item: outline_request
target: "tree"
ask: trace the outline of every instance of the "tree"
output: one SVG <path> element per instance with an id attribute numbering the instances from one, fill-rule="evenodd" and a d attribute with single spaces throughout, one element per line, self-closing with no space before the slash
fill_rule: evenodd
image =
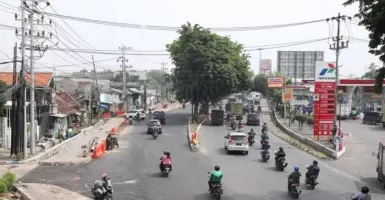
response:
<path id="1" fill-rule="evenodd" d="M 137 82 L 139 80 L 139 76 L 135 75 L 129 75 L 129 73 L 126 73 L 127 81 L 128 82 Z M 123 74 L 121 71 L 120 73 L 116 75 L 112 80 L 111 78 L 111 81 L 116 82 L 122 82 L 123 80 Z"/>
<path id="2" fill-rule="evenodd" d="M 377 75 L 377 68 L 378 66 L 374 64 L 376 63 L 371 63 L 369 67 L 368 66 L 369 71 L 364 74 L 361 78 L 371 79 L 375 79 Z"/>
<path id="3" fill-rule="evenodd" d="M 199 104 L 205 104 L 218 102 L 221 99 L 233 92 L 243 90 L 247 90 L 250 85 L 252 75 L 249 66 L 249 56 L 244 53 L 243 46 L 233 41 L 228 37 L 221 36 L 211 32 L 207 29 L 205 29 L 197 24 L 193 25 L 187 23 L 178 30 L 179 37 L 170 44 L 166 46 L 171 56 L 172 62 L 176 66 L 171 78 L 170 78 L 174 86 L 175 95 L 177 101 L 190 100 L 194 106 L 195 115 L 197 114 Z"/>
<path id="4" fill-rule="evenodd" d="M 385 11 L 384 13 L 385 8 L 385 4 L 383 0 L 376 0 L 378 1 L 370 0 L 348 0 L 342 5 L 347 6 L 357 2 L 359 3 L 359 8 L 358 13 L 354 16 L 360 19 L 359 25 L 363 26 L 370 32 L 369 37 L 370 38 L 369 47 L 370 48 L 369 52 L 379 57 L 382 62 L 385 62 Z M 385 65 L 379 69 L 376 78 L 376 82 L 374 90 L 377 94 L 381 94 L 383 87 L 383 80 L 385 77 Z"/>
<path id="5" fill-rule="evenodd" d="M 281 102 L 282 98 L 282 95 L 280 90 L 275 88 L 268 88 L 268 80 L 269 76 L 267 76 L 263 74 L 258 74 L 260 75 L 255 76 L 253 82 L 253 91 L 259 92 L 265 96 L 269 97 L 275 102 Z M 280 75 L 278 74 L 274 74 L 270 76 L 271 77 L 279 77 Z M 290 79 L 289 79 L 285 81 L 288 82 L 289 82 Z"/>
<path id="6" fill-rule="evenodd" d="M 0 116 L 3 116 L 4 115 L 3 110 L 4 112 L 4 106 L 6 103 L 9 97 L 7 96 L 3 96 L 10 93 L 6 92 L 7 88 L 8 90 L 7 84 L 3 81 L 0 80 L 0 89 L 2 96 L 1 94 L 0 103 Z"/>

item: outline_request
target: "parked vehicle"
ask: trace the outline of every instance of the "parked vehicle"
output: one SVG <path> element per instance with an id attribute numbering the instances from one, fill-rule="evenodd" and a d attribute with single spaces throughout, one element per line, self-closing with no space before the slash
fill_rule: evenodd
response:
<path id="1" fill-rule="evenodd" d="M 129 111 L 125 114 L 124 115 L 125 118 L 129 120 L 129 119 L 138 120 L 139 120 L 137 117 L 139 112 L 139 117 L 140 115 L 140 111 L 136 110 L 132 110 L 130 111 Z"/>
<path id="2" fill-rule="evenodd" d="M 370 112 L 366 112 L 362 121 L 364 124 L 367 123 L 377 125 L 375 124 L 382 123 L 384 127 L 384 123 L 382 119 L 383 119 L 383 114 L 380 112 L 372 111 L 368 111 Z"/>
<path id="3" fill-rule="evenodd" d="M 248 138 L 246 134 L 241 132 L 230 132 L 229 134 L 224 137 L 226 139 L 224 143 L 224 147 L 228 154 L 229 153 L 233 151 L 240 151 L 247 155 L 249 150 Z"/>
<path id="4" fill-rule="evenodd" d="M 162 127 L 160 121 L 156 119 L 152 119 L 154 120 L 150 120 L 147 124 L 148 126 L 147 130 L 147 134 L 153 134 L 156 129 L 159 134 L 162 134 Z"/>
<path id="5" fill-rule="evenodd" d="M 164 111 L 155 111 L 154 114 L 154 119 L 158 119 L 163 125 L 167 123 L 165 121 L 166 119 L 166 115 Z"/>
<path id="6" fill-rule="evenodd" d="M 212 125 L 223 125 L 224 123 L 224 110 L 220 109 L 212 109 L 211 112 L 211 121 Z"/>
<path id="7" fill-rule="evenodd" d="M 249 125 L 253 125 L 260 126 L 260 114 L 258 113 L 251 113 L 247 116 L 247 120 L 246 124 Z"/>
<path id="8" fill-rule="evenodd" d="M 378 163 L 377 164 L 377 169 L 376 169 L 378 177 L 378 180 L 383 183 L 383 189 L 385 189 L 385 156 L 384 158 L 385 150 L 385 142 L 380 142 L 378 151 L 377 156 Z"/>

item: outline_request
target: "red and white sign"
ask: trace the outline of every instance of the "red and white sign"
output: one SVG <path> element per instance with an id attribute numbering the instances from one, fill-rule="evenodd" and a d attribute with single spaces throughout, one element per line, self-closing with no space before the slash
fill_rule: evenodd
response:
<path id="1" fill-rule="evenodd" d="M 276 77 L 272 78 L 268 78 L 268 87 L 271 88 L 283 88 L 284 86 L 284 78 L 280 77 Z"/>
<path id="2" fill-rule="evenodd" d="M 331 135 L 332 133 L 334 116 L 335 98 L 335 92 L 336 82 L 320 82 L 316 81 L 315 86 L 314 95 L 319 97 L 318 100 L 314 101 L 314 116 L 313 135 L 317 136 L 318 135 Z"/>

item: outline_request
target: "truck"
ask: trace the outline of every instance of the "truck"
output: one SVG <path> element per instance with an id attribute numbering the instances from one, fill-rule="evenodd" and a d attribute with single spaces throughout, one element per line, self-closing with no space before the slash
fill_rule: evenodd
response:
<path id="1" fill-rule="evenodd" d="M 348 119 L 350 118 L 351 110 L 351 105 L 343 103 L 341 104 L 342 103 L 337 103 L 336 106 L 337 106 L 336 110 L 337 116 L 337 118 L 342 119 Z"/>
<path id="2" fill-rule="evenodd" d="M 242 120 L 243 118 L 243 110 L 244 112 L 243 103 L 241 102 L 232 102 L 234 103 L 230 103 L 230 111 L 232 114 L 236 116 L 236 120 Z"/>
<path id="3" fill-rule="evenodd" d="M 376 170 L 378 175 L 378 179 L 383 185 L 383 189 L 385 189 L 385 160 L 384 156 L 385 152 L 385 142 L 379 142 L 379 147 L 377 155 L 377 159 L 378 163 L 377 164 L 377 168 Z"/>

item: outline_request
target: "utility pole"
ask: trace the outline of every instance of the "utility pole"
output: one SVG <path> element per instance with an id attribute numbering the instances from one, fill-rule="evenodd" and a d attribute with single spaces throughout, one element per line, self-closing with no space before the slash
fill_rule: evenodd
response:
<path id="1" fill-rule="evenodd" d="M 25 50 L 27 46 L 26 43 L 26 39 L 30 40 L 29 48 L 30 52 L 30 64 L 29 68 L 30 72 L 30 134 L 30 153 L 35 155 L 36 132 L 35 134 L 35 95 L 34 91 L 35 87 L 34 72 L 34 62 L 35 58 L 34 53 L 35 50 L 39 51 L 46 51 L 48 47 L 43 45 L 44 41 L 40 44 L 39 39 L 46 40 L 52 38 L 52 33 L 47 33 L 44 31 L 34 30 L 34 26 L 49 26 L 53 23 L 50 19 L 48 24 L 46 22 L 43 15 L 42 16 L 37 8 L 40 3 L 45 3 L 47 7 L 51 5 L 48 0 L 21 0 L 21 8 L 22 14 L 21 19 L 18 19 L 17 13 L 15 16 L 16 20 L 22 20 L 22 27 L 20 36 L 22 37 L 22 43 L 21 47 L 22 51 L 22 70 L 21 80 L 23 80 L 23 87 L 25 87 L 26 64 L 25 59 Z M 24 156 L 26 159 L 27 151 L 27 143 L 28 137 L 26 127 L 24 127 L 24 136 L 23 141 L 24 151 L 23 149 Z M 24 114 L 23 112 L 24 120 L 24 125 L 26 122 L 26 107 L 25 103 L 26 97 L 26 90 L 22 88 L 24 91 L 24 96 L 22 104 L 24 108 Z M 30 26 L 28 31 L 26 31 L 26 23 L 29 23 Z M 25 12 L 29 12 L 28 18 L 28 22 L 25 16 Z M 18 30 L 16 30 L 16 35 L 19 35 Z"/>
<path id="2" fill-rule="evenodd" d="M 161 70 L 162 74 L 162 83 L 160 83 L 161 85 L 161 100 L 163 104 L 164 100 L 164 90 L 163 86 L 164 87 L 163 85 L 166 85 L 167 88 L 167 85 L 165 83 L 165 71 L 168 70 L 164 67 L 169 63 L 167 63 L 163 61 L 163 62 L 160 63 L 162 66 Z"/>
<path id="3" fill-rule="evenodd" d="M 148 109 L 147 108 L 147 70 L 145 70 L 145 74 L 144 87 L 144 99 L 143 97 L 144 105 L 144 110 Z"/>
<path id="4" fill-rule="evenodd" d="M 94 93 L 94 97 L 96 100 L 96 108 L 97 108 L 96 110 L 99 117 L 99 105 L 100 107 L 99 102 L 100 101 L 99 98 L 100 95 L 98 87 L 98 83 L 96 75 L 97 74 L 96 72 L 96 68 L 93 55 L 92 54 L 92 59 L 94 72 L 93 83 L 95 80 L 96 84 L 96 91 Z M 91 100 L 92 102 L 92 99 Z"/>
<path id="5" fill-rule="evenodd" d="M 336 73 L 335 82 L 335 103 L 334 110 L 333 131 L 333 135 L 337 135 L 337 107 L 338 95 L 339 75 L 339 56 L 342 49 L 348 48 L 349 40 L 344 40 L 343 36 L 341 36 L 340 29 L 341 20 L 345 21 L 347 19 L 351 19 L 351 17 L 348 17 L 344 15 L 341 16 L 339 12 L 337 17 L 328 18 L 327 21 L 333 20 L 337 22 L 337 36 L 332 38 L 334 43 L 330 45 L 330 49 L 335 51 L 336 53 L 336 68 L 335 75 Z"/>
<path id="6" fill-rule="evenodd" d="M 126 47 L 123 43 L 120 48 L 119 46 L 119 50 L 123 51 L 122 52 L 122 56 L 118 58 L 117 62 L 122 62 L 121 66 L 123 75 L 122 73 L 123 78 L 122 82 L 123 90 L 123 97 L 124 101 L 126 104 L 126 109 L 128 109 L 127 92 L 127 80 L 126 67 L 125 63 L 128 62 L 128 58 L 127 60 L 125 56 L 125 51 L 133 49 L 130 47 Z"/>
<path id="7" fill-rule="evenodd" d="M 16 92 L 12 94 L 12 101 L 11 120 L 11 151 L 10 156 L 14 155 L 17 151 L 16 149 L 17 147 L 17 141 L 18 127 L 16 111 L 17 98 L 17 94 Z M 14 57 L 13 62 L 14 60 L 13 67 L 13 86 L 16 86 L 17 82 L 17 43 L 15 43 L 14 52 Z"/>

